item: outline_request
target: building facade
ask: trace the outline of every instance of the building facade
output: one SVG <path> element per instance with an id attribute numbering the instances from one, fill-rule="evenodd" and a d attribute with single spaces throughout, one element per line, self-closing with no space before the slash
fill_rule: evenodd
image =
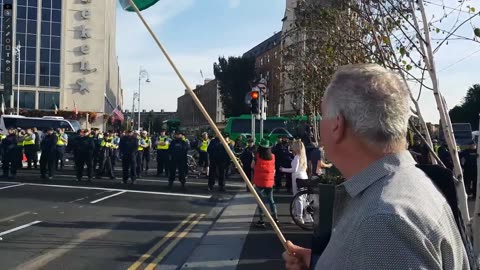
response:
<path id="1" fill-rule="evenodd" d="M 193 90 L 202 103 L 211 118 L 218 124 L 225 122 L 225 117 L 220 97 L 220 93 L 217 80 L 205 80 L 204 85 L 199 85 Z M 185 90 L 185 94 L 178 98 L 177 103 L 177 117 L 180 121 L 182 127 L 194 129 L 199 129 L 208 126 L 208 122 L 193 101 L 190 95 Z"/>
<path id="2" fill-rule="evenodd" d="M 280 47 L 282 33 L 280 32 L 275 34 L 259 44 L 243 55 L 243 57 L 251 57 L 255 58 L 255 72 L 258 79 L 266 79 L 268 86 L 268 95 L 267 116 L 280 115 L 280 106 L 279 108 L 280 100 L 280 71 L 281 45 Z"/>
<path id="3" fill-rule="evenodd" d="M 20 95 L 19 103 L 21 109 L 35 110 L 52 110 L 56 107 L 60 110 L 73 111 L 75 106 L 82 112 L 94 112 L 99 116 L 93 126 L 102 126 L 104 118 L 108 117 L 115 107 L 122 106 L 123 100 L 116 51 L 115 35 L 116 31 L 116 0 L 95 1 L 91 0 L 15 0 L 13 4 L 13 29 L 15 34 L 13 38 L 13 44 L 20 44 Z M 15 107 L 16 103 L 17 76 L 18 60 L 14 60 L 13 74 Z M 11 97 L 4 97 L 8 107 Z M 0 0 L 0 4 L 9 3 L 9 0 Z M 0 77 L 3 84 L 3 72 Z"/>

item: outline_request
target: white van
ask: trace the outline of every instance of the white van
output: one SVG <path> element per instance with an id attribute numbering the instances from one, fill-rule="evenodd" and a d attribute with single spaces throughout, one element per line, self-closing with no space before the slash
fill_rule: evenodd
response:
<path id="1" fill-rule="evenodd" d="M 59 128 L 65 128 L 65 132 L 75 132 L 78 130 L 70 122 L 62 117 L 56 117 L 46 116 L 41 118 L 33 117 L 29 117 L 14 115 L 2 115 L 0 118 L 0 127 L 2 134 L 7 134 L 7 128 L 11 127 L 24 129 L 36 127 L 40 131 L 46 130 L 48 128 L 58 129 Z"/>

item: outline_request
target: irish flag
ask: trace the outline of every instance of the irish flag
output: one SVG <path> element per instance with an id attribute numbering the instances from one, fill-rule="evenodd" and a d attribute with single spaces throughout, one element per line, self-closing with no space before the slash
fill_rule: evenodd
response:
<path id="1" fill-rule="evenodd" d="M 122 7 L 125 10 L 133 12 L 134 10 L 131 4 L 132 1 L 137 7 L 140 11 L 141 11 L 150 7 L 157 3 L 160 0 L 119 0 Z"/>

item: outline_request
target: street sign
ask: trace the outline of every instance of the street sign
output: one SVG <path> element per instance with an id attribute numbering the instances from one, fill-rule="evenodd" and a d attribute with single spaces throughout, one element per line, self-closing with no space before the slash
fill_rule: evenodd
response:
<path id="1" fill-rule="evenodd" d="M 12 16 L 12 4 L 4 4 L 2 12 L 3 12 L 3 61 L 2 66 L 4 75 L 3 77 L 4 91 L 4 95 L 7 96 L 12 95 L 13 90 L 12 89 L 13 78 L 12 69 L 13 46 L 12 35 L 13 31 Z"/>

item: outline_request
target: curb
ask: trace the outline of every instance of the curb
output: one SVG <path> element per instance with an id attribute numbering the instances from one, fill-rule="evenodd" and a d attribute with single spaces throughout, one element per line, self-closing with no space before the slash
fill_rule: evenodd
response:
<path id="1" fill-rule="evenodd" d="M 246 238 L 250 230 L 251 224 L 257 209 L 257 204 L 249 192 L 244 194 L 237 194 L 228 206 L 224 210 L 220 217 L 216 220 L 211 229 L 206 234 L 187 260 L 180 269 L 218 269 L 233 270 L 237 268 Z"/>

